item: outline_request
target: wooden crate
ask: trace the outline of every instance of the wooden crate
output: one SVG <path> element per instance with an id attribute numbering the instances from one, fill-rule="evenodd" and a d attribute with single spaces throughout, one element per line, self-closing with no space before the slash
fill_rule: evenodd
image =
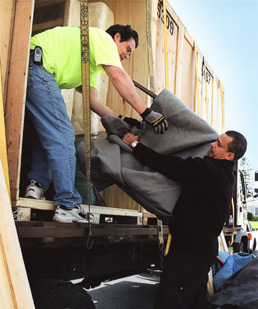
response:
<path id="1" fill-rule="evenodd" d="M 198 47 L 168 2 L 166 18 L 168 26 L 166 32 L 168 44 L 168 61 L 167 65 L 169 74 L 168 88 L 193 110 L 197 112 L 220 132 L 223 128 L 223 87 L 206 61 Z M 19 201 L 21 158 L 21 149 L 23 134 L 25 101 L 29 45 L 32 28 L 34 1 L 25 0 L 16 5 L 16 13 L 13 36 L 1 27 L 7 46 L 1 50 L 1 61 L 4 72 L 9 67 L 9 83 L 4 89 L 6 93 L 6 116 L 7 138 L 11 193 L 14 207 L 17 202 L 21 206 Z M 133 80 L 150 89 L 158 94 L 165 86 L 165 69 L 163 11 L 162 1 L 157 0 L 104 0 L 103 3 L 108 6 L 114 17 L 114 23 L 129 24 L 139 32 L 139 46 L 128 61 L 123 61 L 123 66 Z M 79 0 L 35 0 L 34 33 L 59 25 L 71 25 L 78 21 L 78 10 Z M 105 198 L 107 206 L 135 210 L 143 213 L 143 209 L 116 186 L 112 186 L 105 191 Z M 138 114 L 133 110 L 129 104 L 125 103 L 109 82 L 106 104 L 121 114 L 131 117 L 139 118 Z M 137 90 L 147 105 L 151 105 L 151 100 L 145 93 Z M 10 66 L 8 62 L 8 47 L 12 43 Z M 9 2 L 9 12 L 12 8 L 13 2 Z M 7 22 L 12 23 L 7 13 Z M 89 1 L 92 6 L 96 1 Z M 70 101 L 74 94 L 68 96 Z M 5 72 L 4 80 L 8 79 Z M 43 10 L 48 13 L 42 15 Z"/>

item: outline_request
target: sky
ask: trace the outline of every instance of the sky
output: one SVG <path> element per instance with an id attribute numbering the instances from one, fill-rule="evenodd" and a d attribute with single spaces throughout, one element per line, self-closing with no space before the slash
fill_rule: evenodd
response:
<path id="1" fill-rule="evenodd" d="M 245 136 L 248 142 L 248 148 L 245 156 L 248 161 L 248 168 L 258 170 L 258 59 L 258 0 L 241 0 L 236 1 L 232 0 L 169 0 L 170 4 L 188 31 L 191 36 L 196 42 L 203 55 L 213 70 L 215 74 L 221 81 L 225 90 L 225 129 L 239 131 Z"/>

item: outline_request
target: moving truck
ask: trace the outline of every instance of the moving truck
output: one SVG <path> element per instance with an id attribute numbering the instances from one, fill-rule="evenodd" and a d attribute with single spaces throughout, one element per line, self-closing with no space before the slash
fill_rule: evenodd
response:
<path id="1" fill-rule="evenodd" d="M 84 224 L 77 223 L 63 224 L 52 221 L 54 211 L 53 192 L 49 192 L 46 200 L 25 199 L 23 196 L 26 185 L 26 176 L 30 163 L 31 143 L 30 124 L 25 115 L 25 103 L 28 65 L 31 35 L 57 26 L 80 25 L 80 0 L 4 0 L 1 4 L 0 13 L 1 49 L 0 53 L 1 73 L 1 165 L 1 209 L 2 269 L 6 272 L 1 280 L 5 283 L 7 299 L 1 301 L 8 302 L 10 308 L 33 308 L 33 302 L 30 292 L 30 280 L 35 304 L 39 302 L 37 286 L 38 282 L 55 282 L 54 286 L 58 288 L 60 282 L 67 284 L 70 280 L 84 278 L 79 287 L 95 287 L 103 281 L 137 273 L 153 265 L 162 268 L 162 257 L 169 232 L 167 226 L 129 197 L 115 185 L 102 192 L 92 192 L 96 199 L 84 208 L 94 215 L 94 223 Z M 213 126 L 219 133 L 224 131 L 224 88 L 198 47 L 168 2 L 157 0 L 105 0 L 101 1 L 87 1 L 88 13 L 87 17 L 89 25 L 106 29 L 113 24 L 129 24 L 139 33 L 140 45 L 129 60 L 122 64 L 133 80 L 158 95 L 164 88 L 169 89 L 191 109 Z M 129 117 L 140 117 L 129 105 L 124 103 L 107 78 L 100 75 L 100 98 L 102 103 L 107 104 L 119 113 Z M 82 112 L 82 96 L 73 90 L 62 90 L 77 138 L 81 140 L 84 130 L 84 124 L 80 116 Z M 99 118 L 91 113 L 91 133 L 93 138 L 103 138 L 105 134 Z M 139 93 L 149 107 L 153 99 L 139 89 Z M 227 251 L 227 245 L 222 235 L 220 245 Z M 87 186 L 80 183 L 81 188 Z"/>

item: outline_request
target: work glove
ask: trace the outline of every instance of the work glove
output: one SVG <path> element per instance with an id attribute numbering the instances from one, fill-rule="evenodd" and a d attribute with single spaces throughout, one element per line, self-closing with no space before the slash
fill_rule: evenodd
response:
<path id="1" fill-rule="evenodd" d="M 122 120 L 125 122 L 131 126 L 131 127 L 135 126 L 137 129 L 141 130 L 142 127 L 141 122 L 136 119 L 130 117 L 126 117 Z"/>
<path id="2" fill-rule="evenodd" d="M 134 126 L 138 129 L 141 130 L 142 127 L 141 122 L 136 119 L 129 117 L 124 117 L 124 119 L 122 119 L 122 115 L 120 115 L 117 117 L 121 119 L 132 127 Z"/>
<path id="3" fill-rule="evenodd" d="M 141 116 L 143 119 L 145 121 L 151 125 L 152 125 L 155 134 L 163 134 L 168 128 L 168 124 L 165 118 L 162 114 L 153 111 L 149 108 L 145 108 L 147 109 L 141 114 Z"/>

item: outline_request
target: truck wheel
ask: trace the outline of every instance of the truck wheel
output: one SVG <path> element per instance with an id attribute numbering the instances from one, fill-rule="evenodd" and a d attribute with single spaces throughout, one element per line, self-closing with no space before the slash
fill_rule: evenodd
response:
<path id="1" fill-rule="evenodd" d="M 57 280 L 40 280 L 40 289 L 37 290 L 37 295 L 35 295 L 35 289 L 34 292 L 34 299 L 35 305 L 37 309 L 94 309 L 96 308 L 90 296 L 85 289 L 78 285 L 73 284 L 69 282 L 63 282 L 56 285 Z"/>
<path id="2" fill-rule="evenodd" d="M 233 252 L 235 253 L 239 253 L 243 252 L 244 246 L 243 242 L 242 241 L 239 243 L 234 243 L 233 246 Z"/>

